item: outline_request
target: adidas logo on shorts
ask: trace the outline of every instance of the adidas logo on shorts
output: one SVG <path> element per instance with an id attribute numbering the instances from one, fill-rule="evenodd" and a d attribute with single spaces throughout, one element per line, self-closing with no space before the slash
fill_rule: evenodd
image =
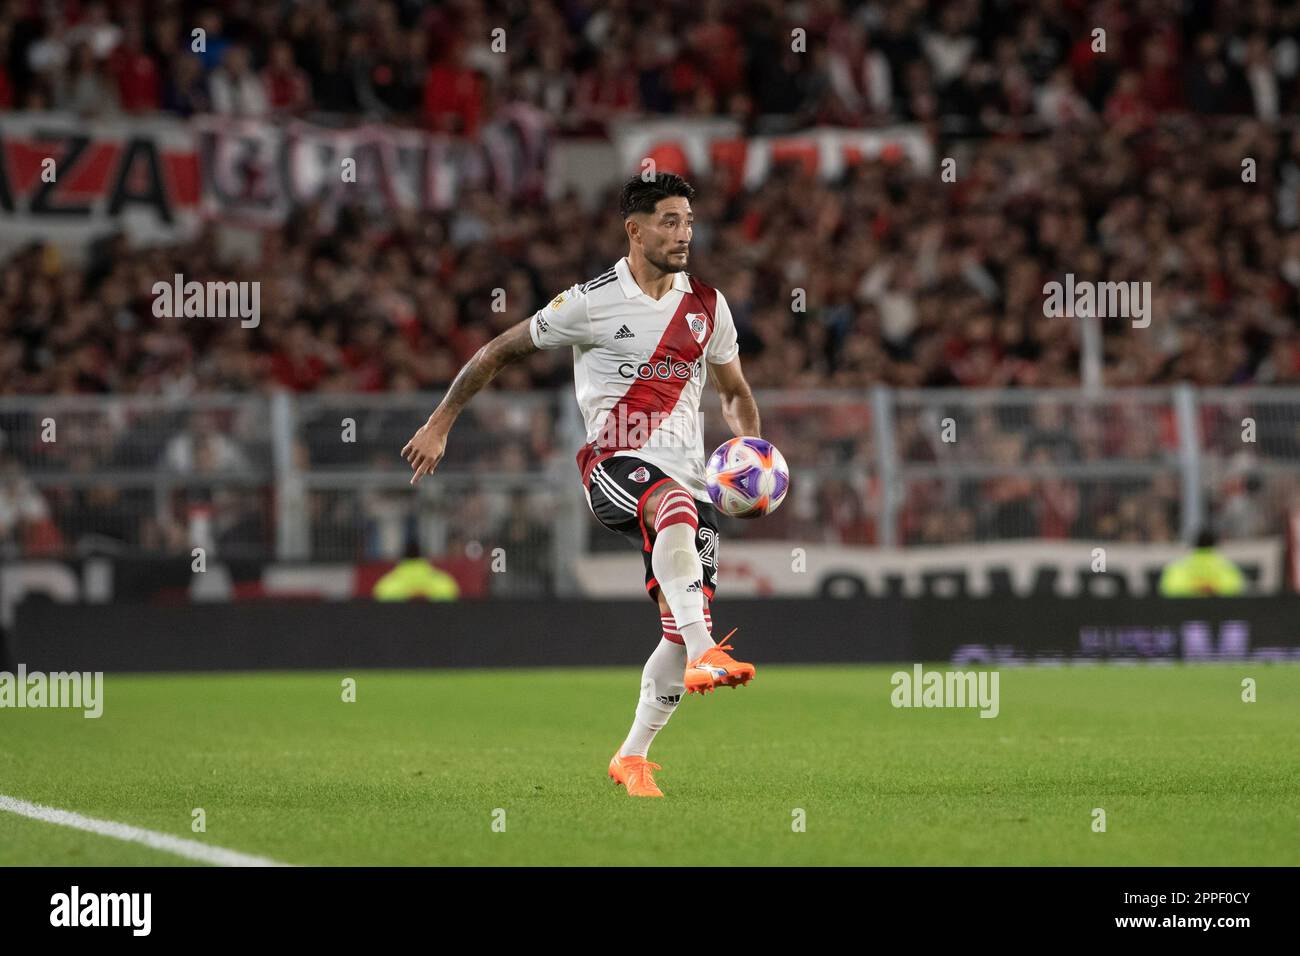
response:
<path id="1" fill-rule="evenodd" d="M 630 330 L 626 324 L 623 324 L 614 336 L 615 340 L 625 339 L 635 337 L 635 333 Z"/>

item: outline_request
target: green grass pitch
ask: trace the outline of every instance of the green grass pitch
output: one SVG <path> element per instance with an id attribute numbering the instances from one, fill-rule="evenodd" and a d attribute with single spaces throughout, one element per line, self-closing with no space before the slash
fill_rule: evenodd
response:
<path id="1" fill-rule="evenodd" d="M 896 709 L 890 705 L 890 666 L 763 667 L 750 687 L 686 699 L 652 751 L 667 800 L 632 800 L 606 778 L 606 764 L 630 722 L 640 675 L 635 669 L 107 676 L 104 717 L 92 721 L 71 710 L 0 710 L 0 794 L 302 865 L 610 864 L 1165 865 L 1300 865 L 1300 668 L 1294 665 L 1111 666 L 1002 669 L 1000 716 L 982 720 L 974 710 Z M 0 813 L 0 865 L 178 865 L 184 860 L 137 845 Z M 357 679 L 357 702 L 341 701 L 342 677 Z M 1243 677 L 1257 680 L 1258 702 L 1241 701 Z M 191 833 L 193 808 L 206 811 L 207 833 Z M 1106 833 L 1093 832 L 1093 808 L 1106 812 Z M 793 829 L 796 808 L 805 813 L 805 832 Z M 504 810 L 504 833 L 492 829 L 496 810 Z"/>

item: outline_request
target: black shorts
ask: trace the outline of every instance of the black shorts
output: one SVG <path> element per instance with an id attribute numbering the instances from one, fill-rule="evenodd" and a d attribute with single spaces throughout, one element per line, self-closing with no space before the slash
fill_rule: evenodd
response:
<path id="1" fill-rule="evenodd" d="M 608 457 L 595 465 L 585 486 L 591 510 L 603 526 L 623 536 L 641 552 L 644 560 L 647 592 L 653 601 L 657 584 L 652 566 L 652 542 L 643 520 L 644 502 L 654 490 L 671 479 L 657 466 L 631 456 Z M 712 504 L 695 499 L 699 520 L 696 535 L 696 547 L 703 569 L 703 591 L 708 600 L 713 598 L 717 580 L 718 534 L 717 512 Z"/>

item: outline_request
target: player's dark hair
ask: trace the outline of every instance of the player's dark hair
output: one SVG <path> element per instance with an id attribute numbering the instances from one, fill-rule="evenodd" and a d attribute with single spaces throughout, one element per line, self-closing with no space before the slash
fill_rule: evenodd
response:
<path id="1" fill-rule="evenodd" d="M 1213 530 L 1209 528 L 1204 528 L 1200 530 L 1195 539 L 1195 547 L 1199 549 L 1216 547 L 1218 541 L 1217 536 Z"/>
<path id="2" fill-rule="evenodd" d="M 690 200 L 695 197 L 695 188 L 675 173 L 658 173 L 653 177 L 647 180 L 638 175 L 627 181 L 622 188 L 620 203 L 620 212 L 624 220 L 634 213 L 652 213 L 660 200 L 675 196 L 680 196 Z"/>

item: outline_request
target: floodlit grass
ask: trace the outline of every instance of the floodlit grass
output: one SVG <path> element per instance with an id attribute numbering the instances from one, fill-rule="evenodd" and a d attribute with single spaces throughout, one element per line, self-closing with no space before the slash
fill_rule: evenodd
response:
<path id="1" fill-rule="evenodd" d="M 590 864 L 621 865 L 911 864 L 944 865 L 1298 865 L 1300 857 L 1300 666 L 1241 665 L 1026 668 L 1001 670 L 999 717 L 983 720 L 975 710 L 895 709 L 890 703 L 892 667 L 763 667 L 747 688 L 686 699 L 652 751 L 667 800 L 633 800 L 606 778 L 606 763 L 628 729 L 640 680 L 636 670 L 355 672 L 357 702 L 341 702 L 342 673 L 107 676 L 103 718 L 86 720 L 79 711 L 0 709 L 0 793 L 299 865 Z M 176 857 L 128 843 L 0 813 L 0 865 L 180 864 Z M 1241 702 L 1241 678 L 1258 681 L 1258 702 Z M 192 809 L 206 811 L 206 833 L 191 832 Z M 1105 809 L 1106 833 L 1093 832 L 1093 808 Z M 797 809 L 806 817 L 806 832 L 793 832 Z"/>

